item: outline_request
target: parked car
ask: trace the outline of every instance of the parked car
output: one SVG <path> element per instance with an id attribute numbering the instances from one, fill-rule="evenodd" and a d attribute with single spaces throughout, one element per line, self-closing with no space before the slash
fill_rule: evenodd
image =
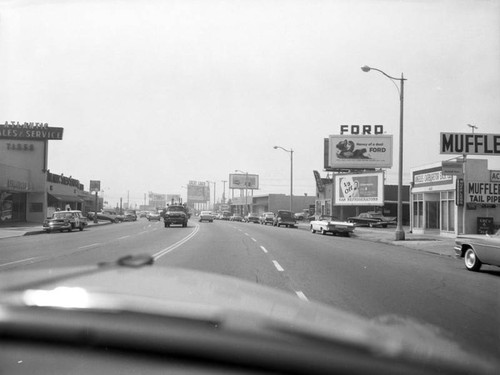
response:
<path id="1" fill-rule="evenodd" d="M 265 225 L 269 224 L 273 225 L 274 223 L 274 216 L 275 216 L 273 212 L 266 212 L 262 214 L 261 215 L 259 219 L 261 224 Z"/>
<path id="2" fill-rule="evenodd" d="M 236 215 L 232 215 L 229 220 L 232 221 L 242 222 L 244 221 L 242 216 L 235 214 Z"/>
<path id="3" fill-rule="evenodd" d="M 67 211 L 58 211 L 54 212 L 51 218 L 47 219 L 43 222 L 43 230 L 49 233 L 55 230 L 61 231 L 66 230 L 69 232 L 75 229 L 79 229 L 81 232 L 88 224 L 87 218 L 78 210 L 71 210 Z"/>
<path id="4" fill-rule="evenodd" d="M 98 212 L 97 213 L 97 218 L 98 220 L 109 221 L 115 223 L 117 223 L 122 222 L 124 217 L 122 215 L 118 215 L 115 211 L 105 210 L 104 211 Z M 88 220 L 94 220 L 95 214 L 95 212 L 88 212 L 87 215 Z"/>
<path id="5" fill-rule="evenodd" d="M 283 226 L 290 227 L 295 227 L 296 221 L 294 213 L 290 211 L 283 210 L 279 210 L 275 216 L 274 219 L 273 225 L 279 227 L 283 225 Z"/>
<path id="6" fill-rule="evenodd" d="M 199 222 L 205 221 L 209 222 L 213 222 L 214 216 L 211 211 L 201 211 L 201 213 L 199 215 Z"/>
<path id="7" fill-rule="evenodd" d="M 355 224 L 343 221 L 335 217 L 329 216 L 321 216 L 318 220 L 310 221 L 310 229 L 312 233 L 319 232 L 324 235 L 328 233 L 332 233 L 334 235 L 343 235 L 347 237 L 353 232 L 355 228 Z"/>
<path id="8" fill-rule="evenodd" d="M 381 227 L 385 228 L 389 225 L 396 225 L 396 217 L 385 217 L 382 213 L 373 211 L 368 211 L 370 212 L 361 213 L 357 216 L 347 218 L 347 221 L 355 224 L 358 226 Z"/>
<path id="9" fill-rule="evenodd" d="M 245 220 L 244 221 L 248 223 L 256 223 L 258 224 L 260 222 L 259 217 L 257 214 L 253 213 L 249 213 L 245 218 Z"/>
<path id="10" fill-rule="evenodd" d="M 458 258 L 464 258 L 465 267 L 471 271 L 479 271 L 483 263 L 496 266 L 500 266 L 500 229 L 495 234 L 491 235 L 486 234 L 484 235 L 461 235 L 456 238 L 454 247 L 455 253 Z"/>

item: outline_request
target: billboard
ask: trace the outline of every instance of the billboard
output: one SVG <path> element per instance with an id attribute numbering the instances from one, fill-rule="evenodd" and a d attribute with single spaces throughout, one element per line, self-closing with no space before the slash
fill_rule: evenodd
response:
<path id="1" fill-rule="evenodd" d="M 339 174 L 335 175 L 335 205 L 342 205 L 383 206 L 384 202 L 384 190 L 383 186 L 384 180 L 382 171 L 377 173 L 357 174 Z"/>
<path id="2" fill-rule="evenodd" d="M 393 139 L 392 135 L 330 135 L 329 140 L 328 167 L 334 169 L 360 169 L 383 168 L 391 168 L 393 163 Z"/>
<path id="3" fill-rule="evenodd" d="M 187 198 L 189 203 L 204 203 L 210 201 L 210 187 L 204 182 L 190 181 L 187 187 Z"/>
<path id="4" fill-rule="evenodd" d="M 229 189 L 259 189 L 259 176 L 254 174 L 229 174 Z"/>
<path id="5" fill-rule="evenodd" d="M 500 156 L 500 134 L 490 134 L 468 133 L 440 133 L 440 154 L 455 154 L 478 155 Z"/>

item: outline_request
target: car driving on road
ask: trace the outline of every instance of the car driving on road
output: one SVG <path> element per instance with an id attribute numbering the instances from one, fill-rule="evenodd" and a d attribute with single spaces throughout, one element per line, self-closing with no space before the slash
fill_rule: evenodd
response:
<path id="1" fill-rule="evenodd" d="M 199 216 L 199 222 L 203 222 L 204 221 L 209 222 L 213 222 L 214 218 L 214 216 L 211 211 L 201 211 L 200 215 Z"/>
<path id="2" fill-rule="evenodd" d="M 465 267 L 471 271 L 479 271 L 483 264 L 487 264 L 496 266 L 500 266 L 500 229 L 493 235 L 484 234 L 472 235 L 461 235 L 456 238 L 454 250 L 457 257 L 464 259 Z"/>
<path id="3" fill-rule="evenodd" d="M 183 227 L 187 227 L 188 219 L 189 219 L 188 212 L 186 207 L 182 205 L 171 205 L 166 208 L 164 215 L 164 226 L 165 228 L 169 227 L 174 224 L 179 225 Z"/>
<path id="4" fill-rule="evenodd" d="M 56 230 L 61 231 L 67 230 L 69 232 L 74 229 L 78 229 L 81 231 L 88 225 L 87 218 L 82 215 L 81 211 L 77 210 L 69 210 L 65 211 L 58 211 L 54 212 L 51 218 L 45 220 L 43 224 L 43 230 L 49 233 Z"/>

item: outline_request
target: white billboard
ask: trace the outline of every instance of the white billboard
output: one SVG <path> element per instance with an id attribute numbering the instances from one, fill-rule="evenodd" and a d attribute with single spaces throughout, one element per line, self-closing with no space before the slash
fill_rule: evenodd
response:
<path id="1" fill-rule="evenodd" d="M 334 169 L 360 169 L 383 168 L 391 168 L 393 163 L 393 135 L 329 135 L 328 167 Z"/>
<path id="2" fill-rule="evenodd" d="M 259 176 L 254 174 L 229 174 L 229 189 L 259 189 Z"/>
<path id="3" fill-rule="evenodd" d="M 378 173 L 354 174 L 339 174 L 335 175 L 335 205 L 343 205 L 382 206 L 384 203 L 384 197 L 383 172 L 376 172 Z"/>

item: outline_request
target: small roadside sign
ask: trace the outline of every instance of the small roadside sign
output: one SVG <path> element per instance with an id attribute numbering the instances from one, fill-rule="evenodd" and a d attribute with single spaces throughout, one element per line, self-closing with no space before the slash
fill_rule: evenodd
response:
<path id="1" fill-rule="evenodd" d="M 442 174 L 445 175 L 462 175 L 463 173 L 463 164 L 462 162 L 458 162 L 442 161 Z"/>
<path id="2" fill-rule="evenodd" d="M 500 182 L 500 170 L 490 170 L 490 182 Z"/>

